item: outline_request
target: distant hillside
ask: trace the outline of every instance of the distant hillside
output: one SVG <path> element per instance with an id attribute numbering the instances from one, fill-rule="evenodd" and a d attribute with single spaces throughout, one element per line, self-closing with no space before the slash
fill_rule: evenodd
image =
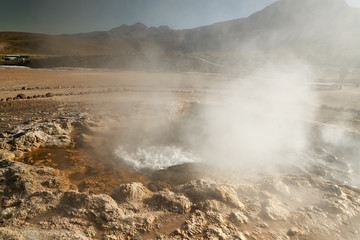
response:
<path id="1" fill-rule="evenodd" d="M 272 4 L 264 9 L 256 13 L 245 19 L 239 19 L 190 30 L 185 32 L 184 36 L 180 49 L 186 49 L 191 51 L 202 50 L 215 50 L 219 49 L 227 51 L 239 50 L 244 51 L 251 49 L 272 50 L 288 48 L 297 52 L 306 50 L 310 53 L 331 50 L 336 52 L 339 51 L 355 52 L 360 53 L 358 46 L 360 41 L 360 9 L 354 9 L 350 7 L 342 0 L 282 0 Z"/>
<path id="2" fill-rule="evenodd" d="M 233 54 L 241 56 L 245 59 L 264 53 L 268 54 L 291 53 L 295 55 L 317 59 L 328 59 L 335 58 L 340 56 L 345 59 L 354 59 L 360 63 L 360 50 L 359 46 L 360 40 L 360 9 L 351 8 L 342 0 L 281 0 L 248 17 L 187 30 L 174 30 L 167 27 L 148 27 L 140 23 L 129 26 L 125 25 L 106 31 L 76 34 L 58 35 L 51 35 L 28 33 L 0 32 L 0 53 L 21 53 L 28 54 L 82 57 L 97 56 L 110 56 L 117 58 L 135 58 L 130 56 L 136 56 L 140 59 L 144 55 L 149 57 L 153 56 L 160 59 L 166 56 L 167 59 L 188 54 L 217 54 L 217 56 Z M 107 60 L 103 57 L 102 62 Z"/>

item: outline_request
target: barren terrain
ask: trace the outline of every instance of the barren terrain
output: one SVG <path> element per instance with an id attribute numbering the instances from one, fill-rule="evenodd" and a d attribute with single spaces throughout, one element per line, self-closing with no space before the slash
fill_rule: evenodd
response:
<path id="1" fill-rule="evenodd" d="M 191 122 L 196 116 L 198 109 L 220 104 L 224 95 L 237 90 L 228 87 L 227 82 L 234 80 L 235 76 L 218 74 L 96 71 L 87 69 L 62 69 L 54 70 L 19 68 L 0 68 L 0 168 L 0 239 L 250 239 L 360 239 L 360 192 L 356 180 L 341 182 L 320 169 L 296 174 L 268 175 L 253 177 L 226 170 L 217 170 L 206 162 L 180 163 L 170 167 L 148 168 L 138 168 L 125 159 L 130 158 L 120 146 L 126 147 L 128 151 L 145 146 L 170 146 L 173 152 L 179 145 L 183 150 L 188 147 L 181 138 L 184 122 Z M 314 89 L 319 99 L 311 108 L 320 107 L 316 119 L 299 119 L 320 128 L 337 128 L 357 139 L 360 133 L 360 89 L 346 84 L 343 89 Z M 337 157 L 329 154 L 326 161 L 336 161 Z M 140 155 L 145 163 L 148 155 Z M 116 150 L 121 153 L 121 157 L 115 156 Z M 355 179 L 360 173 L 355 169 Z M 154 157 L 160 155 L 155 150 Z"/>

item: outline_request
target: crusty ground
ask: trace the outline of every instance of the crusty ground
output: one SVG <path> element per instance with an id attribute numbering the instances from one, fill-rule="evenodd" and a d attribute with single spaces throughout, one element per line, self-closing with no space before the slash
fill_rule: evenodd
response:
<path id="1" fill-rule="evenodd" d="M 174 167 L 149 176 L 146 172 L 135 172 L 125 166 L 119 165 L 106 150 L 113 148 L 115 138 L 107 133 L 116 132 L 123 133 L 126 137 L 126 132 L 122 132 L 123 124 L 135 128 L 141 126 L 136 132 L 140 135 L 149 128 L 164 127 L 169 115 L 169 106 L 175 106 L 187 101 L 199 101 L 204 103 L 215 102 L 228 90 L 221 87 L 223 82 L 233 80 L 232 76 L 210 75 L 195 73 L 169 73 L 119 72 L 80 70 L 41 70 L 0 68 L 0 99 L 12 98 L 21 93 L 27 96 L 44 95 L 49 92 L 53 94 L 62 94 L 57 96 L 32 99 L 4 101 L 0 103 L 0 134 L 28 121 L 40 121 L 63 117 L 70 118 L 83 114 L 88 115 L 102 123 L 97 134 L 87 134 L 85 129 L 79 128 L 73 133 L 74 143 L 66 149 L 56 148 L 41 149 L 27 154 L 21 161 L 32 164 L 50 166 L 61 170 L 73 184 L 77 186 L 79 191 L 110 194 L 120 184 L 130 182 L 141 182 L 151 190 L 158 191 L 172 185 L 182 184 L 206 174 L 186 165 Z M 360 104 L 360 89 L 347 85 L 343 90 L 327 90 L 317 91 L 319 100 L 315 105 L 322 106 L 315 121 L 319 124 L 330 124 L 338 126 L 348 125 L 355 134 L 359 134 Z M 160 228 L 164 233 L 169 234 L 175 227 L 184 221 L 187 216 L 182 215 L 164 220 Z M 121 139 L 125 141 L 137 141 L 136 137 L 132 139 Z"/>
<path id="2" fill-rule="evenodd" d="M 0 88 L 0 99 L 12 98 L 23 92 L 26 96 L 53 94 L 60 94 L 63 96 L 45 97 L 21 100 L 21 99 L 0 102 L 0 131 L 5 132 L 29 121 L 41 121 L 59 118 L 75 118 L 82 114 L 89 115 L 105 123 L 108 119 L 122 120 L 131 122 L 138 121 L 141 128 L 159 121 L 161 117 L 167 121 L 167 106 L 177 102 L 190 101 L 196 101 L 203 97 L 206 84 L 217 81 L 215 76 L 196 74 L 159 73 L 117 72 L 80 70 L 35 70 L 24 68 L 0 68 L 0 80 L 2 84 Z M 28 153 L 22 161 L 32 164 L 50 166 L 64 171 L 70 180 L 82 191 L 97 193 L 111 193 L 119 184 L 129 182 L 141 182 L 146 185 L 151 182 L 146 175 L 134 172 L 124 166 L 119 167 L 119 162 L 114 163 L 112 152 L 107 150 L 112 149 L 115 143 L 112 134 L 115 128 L 121 129 L 123 127 L 110 125 L 107 129 L 102 129 L 103 133 L 99 133 L 95 138 L 83 140 L 84 129 L 78 129 L 74 133 L 74 143 L 66 149 L 41 149 Z M 158 185 L 166 186 L 165 182 L 158 181 Z"/>
<path id="3" fill-rule="evenodd" d="M 40 121 L 62 117 L 72 117 L 81 114 L 89 114 L 104 123 L 110 119 L 117 119 L 117 123 L 106 124 L 102 127 L 97 139 L 90 139 L 93 145 L 87 145 L 82 148 L 70 149 L 71 154 L 61 154 L 72 157 L 65 158 L 62 162 L 78 159 L 77 167 L 83 162 L 87 162 L 87 171 L 82 168 L 72 168 L 80 171 L 68 172 L 71 179 L 79 185 L 80 190 L 103 189 L 99 184 L 95 186 L 93 182 L 98 182 L 101 175 L 109 179 L 102 185 L 104 186 L 116 177 L 118 181 L 109 185 L 108 190 L 119 182 L 123 182 L 135 180 L 145 183 L 150 181 L 143 176 L 132 176 L 129 172 L 125 174 L 114 171 L 109 171 L 112 161 L 111 156 L 106 153 L 106 149 L 110 149 L 116 142 L 106 134 L 122 130 L 124 124 L 134 128 L 141 126 L 144 132 L 150 127 L 158 127 L 163 128 L 169 120 L 169 108 L 191 101 L 206 103 L 218 101 L 227 90 L 227 82 L 234 80 L 234 76 L 214 74 L 188 73 L 136 72 L 129 72 L 81 69 L 64 69 L 60 70 L 17 68 L 0 68 L 0 99 L 4 99 L 0 104 L 0 131 L 4 132 L 28 121 Z M 315 90 L 318 96 L 318 102 L 313 104 L 321 107 L 316 120 L 311 120 L 320 124 L 329 124 L 339 126 L 345 126 L 356 134 L 360 134 L 360 89 L 353 86 L 346 86 L 341 90 L 332 89 L 326 90 Z M 6 101 L 5 98 L 14 97 L 21 93 L 30 96 L 44 95 L 48 92 L 58 96 L 31 99 Z M 103 159 L 111 159 L 103 167 L 103 171 L 90 171 L 98 164 L 96 158 Z M 42 158 L 38 156 L 46 155 L 46 149 L 39 153 L 34 153 L 29 158 Z M 84 175 L 79 169 L 89 175 L 87 181 L 78 181 L 75 176 L 80 179 Z M 101 145 L 105 151 L 94 151 L 89 153 L 89 149 L 98 149 L 97 145 Z M 128 138 L 124 140 L 130 142 L 136 140 Z M 53 164 L 62 165 L 60 164 L 53 160 Z M 82 135 L 81 130 L 77 134 Z M 46 164 L 47 160 L 41 163 Z M 77 143 L 77 148 L 81 145 Z"/>

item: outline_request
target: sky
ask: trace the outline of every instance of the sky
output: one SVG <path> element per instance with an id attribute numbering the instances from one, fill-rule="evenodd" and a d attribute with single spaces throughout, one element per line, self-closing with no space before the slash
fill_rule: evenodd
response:
<path id="1" fill-rule="evenodd" d="M 124 24 L 130 25 L 139 22 L 143 23 L 148 26 L 168 26 L 174 29 L 184 29 L 193 28 L 233 19 L 247 17 L 253 13 L 262 9 L 276 0 L 0 0 L 1 7 L 0 22 L 0 31 L 13 31 L 43 33 L 51 34 L 74 33 L 98 31 L 106 31 Z M 346 0 L 351 6 L 360 8 L 360 0 Z"/>

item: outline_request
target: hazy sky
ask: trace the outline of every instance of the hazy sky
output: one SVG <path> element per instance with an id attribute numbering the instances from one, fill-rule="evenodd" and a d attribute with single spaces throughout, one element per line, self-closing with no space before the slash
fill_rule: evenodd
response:
<path id="1" fill-rule="evenodd" d="M 138 22 L 142 22 L 148 26 L 157 26 L 166 25 L 176 29 L 192 28 L 219 22 L 248 16 L 255 12 L 264 8 L 276 0 L 0 0 L 1 5 L 0 24 L 0 31 L 16 31 L 46 33 L 52 34 L 69 33 L 88 32 L 100 30 L 107 30 L 125 24 L 133 24 Z M 360 7 L 360 0 L 345 0 L 351 5 L 355 7 Z"/>

